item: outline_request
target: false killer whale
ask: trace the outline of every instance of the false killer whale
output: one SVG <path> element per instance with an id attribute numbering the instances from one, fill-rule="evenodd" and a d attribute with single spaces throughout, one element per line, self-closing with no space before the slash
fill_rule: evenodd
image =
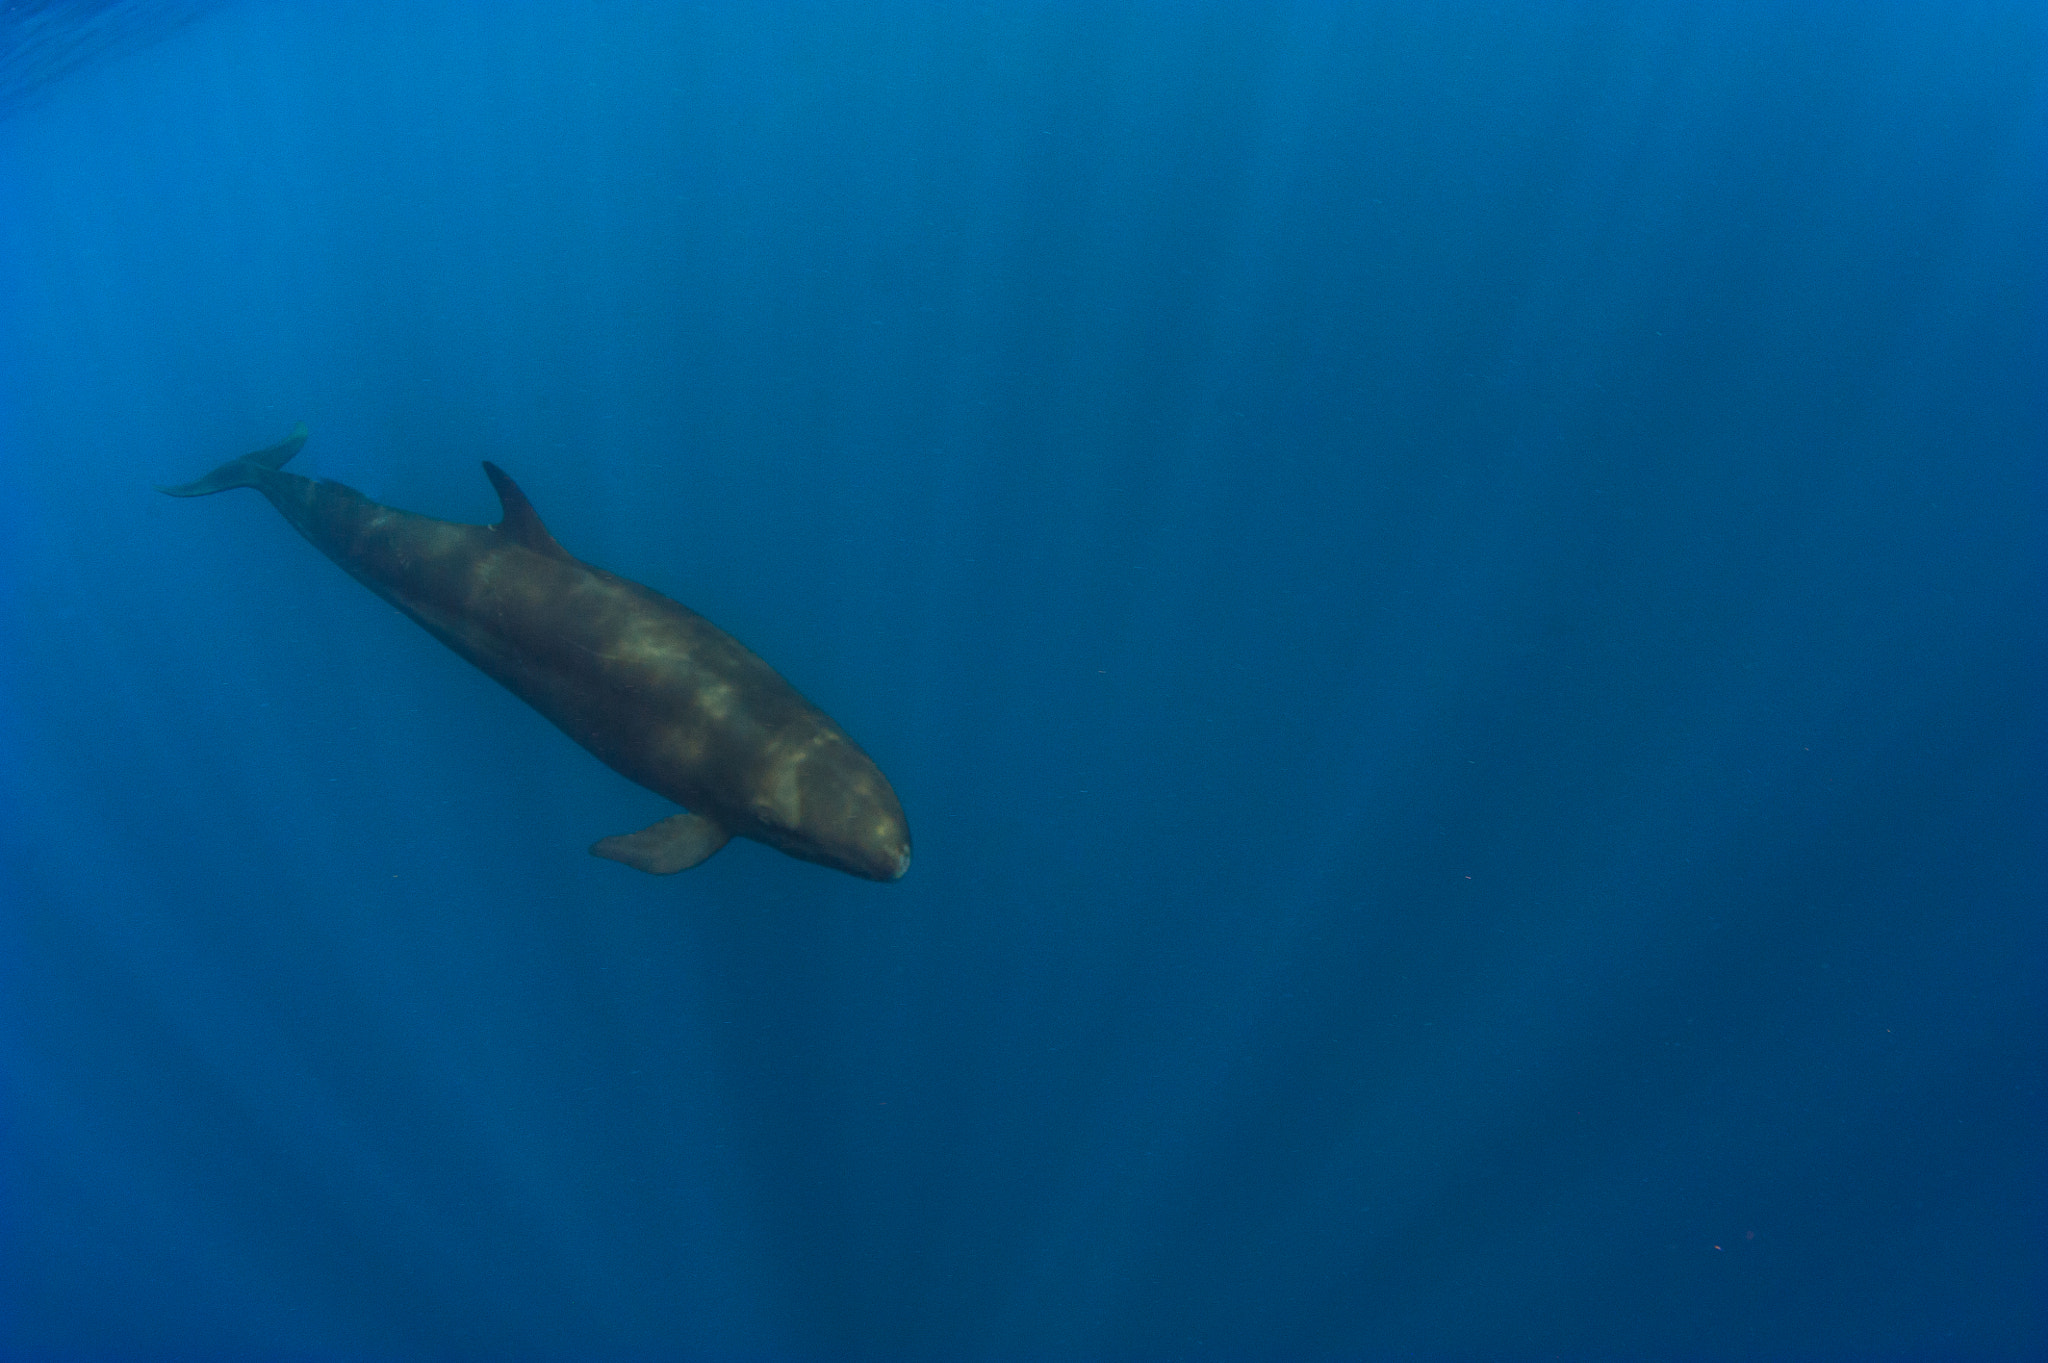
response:
<path id="1" fill-rule="evenodd" d="M 302 423 L 282 443 L 228 462 L 195 482 L 158 490 L 183 498 L 254 486 L 314 547 L 524 701 L 614 770 L 686 809 L 639 832 L 601 839 L 588 850 L 652 874 L 670 874 L 698 865 L 736 835 L 760 841 L 796 857 L 881 882 L 898 879 L 910 865 L 910 835 L 898 798 L 878 768 L 841 728 L 752 652 L 705 619 L 659 593 L 574 558 L 557 543 L 514 481 L 488 460 L 482 466 L 500 497 L 504 518 L 494 526 L 452 523 L 382 506 L 343 484 L 283 472 L 308 438 Z"/>

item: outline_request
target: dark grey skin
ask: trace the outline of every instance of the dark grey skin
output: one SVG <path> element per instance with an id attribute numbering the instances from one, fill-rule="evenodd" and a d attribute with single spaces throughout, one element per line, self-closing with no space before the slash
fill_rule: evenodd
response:
<path id="1" fill-rule="evenodd" d="M 657 875 L 699 865 L 735 835 L 765 843 L 793 856 L 880 882 L 898 879 L 910 865 L 910 837 L 901 806 L 880 770 L 840 727 L 733 637 L 664 595 L 573 558 L 554 540 L 514 481 L 488 461 L 482 465 L 501 498 L 504 519 L 494 526 L 447 522 L 382 506 L 343 484 L 283 472 L 307 439 L 303 424 L 277 446 L 228 462 L 196 482 L 159 490 L 183 498 L 254 486 L 310 542 L 357 579 L 526 702 L 614 770 L 687 809 L 640 832 L 601 839 L 589 851 Z"/>

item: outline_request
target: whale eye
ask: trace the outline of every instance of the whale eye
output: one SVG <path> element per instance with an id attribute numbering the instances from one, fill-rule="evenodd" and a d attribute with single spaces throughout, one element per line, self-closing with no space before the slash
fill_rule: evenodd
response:
<path id="1" fill-rule="evenodd" d="M 789 766 L 776 773 L 769 788 L 751 801 L 751 811 L 764 825 L 781 830 L 794 830 L 801 824 L 802 800 L 795 767 Z"/>

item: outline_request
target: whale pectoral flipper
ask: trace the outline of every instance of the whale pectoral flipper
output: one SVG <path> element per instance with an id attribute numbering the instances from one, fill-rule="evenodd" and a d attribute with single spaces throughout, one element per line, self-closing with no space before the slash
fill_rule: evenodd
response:
<path id="1" fill-rule="evenodd" d="M 699 815 L 686 812 L 666 818 L 638 832 L 604 838 L 590 847 L 591 854 L 621 862 L 650 874 L 669 875 L 688 869 L 708 859 L 728 841 L 731 835 L 718 824 Z"/>
<path id="2" fill-rule="evenodd" d="M 178 497 L 203 496 L 234 488 L 258 484 L 263 473 L 280 469 L 298 453 L 308 438 L 308 427 L 301 421 L 282 442 L 266 449 L 245 455 L 221 465 L 199 480 L 179 486 L 157 485 L 157 490 Z"/>

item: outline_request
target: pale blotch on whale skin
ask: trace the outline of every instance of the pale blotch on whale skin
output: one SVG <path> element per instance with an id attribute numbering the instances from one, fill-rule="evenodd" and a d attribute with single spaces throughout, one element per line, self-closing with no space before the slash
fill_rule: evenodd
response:
<path id="1" fill-rule="evenodd" d="M 734 836 L 756 840 L 799 858 L 880 882 L 900 878 L 910 866 L 910 835 L 898 798 L 878 768 L 839 726 L 730 635 L 664 595 L 573 558 L 555 541 L 516 484 L 492 463 L 483 464 L 505 509 L 496 526 L 446 522 L 374 503 L 351 487 L 283 472 L 307 439 L 303 424 L 280 444 L 222 465 L 195 482 L 159 490 L 185 498 L 254 486 L 308 540 L 350 574 L 525 701 L 607 765 L 686 809 L 638 832 L 601 839 L 590 851 L 656 875 L 699 865 Z"/>

